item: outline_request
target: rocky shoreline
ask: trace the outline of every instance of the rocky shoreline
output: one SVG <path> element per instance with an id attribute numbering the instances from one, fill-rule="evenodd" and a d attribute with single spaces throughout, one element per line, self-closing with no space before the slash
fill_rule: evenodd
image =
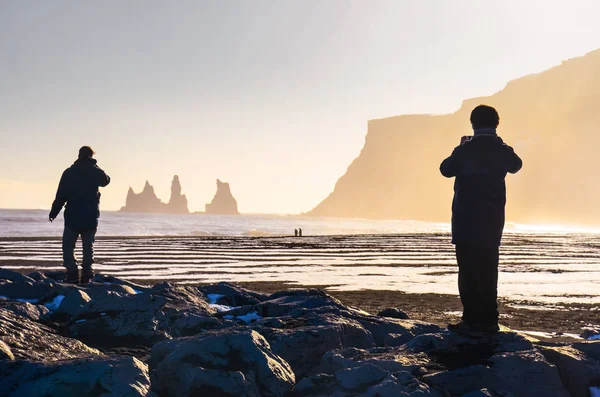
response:
<path id="1" fill-rule="evenodd" d="M 396 308 L 376 315 L 346 305 L 321 290 L 313 289 L 284 290 L 270 294 L 255 292 L 229 283 L 189 286 L 161 283 L 150 286 L 139 285 L 109 276 L 97 275 L 92 283 L 80 286 L 62 284 L 42 273 L 25 275 L 0 269 L 0 396 L 362 396 L 587 396 L 600 385 L 600 342 L 548 343 L 508 330 L 492 335 L 460 336 L 430 322 L 412 319 Z"/>
<path id="2" fill-rule="evenodd" d="M 528 301 L 517 301 L 500 296 L 499 301 L 500 321 L 501 325 L 533 336 L 539 339 L 556 342 L 575 342 L 585 338 L 592 330 L 600 329 L 600 307 L 592 303 L 572 303 L 564 302 L 552 304 Z M 331 288 L 320 286 L 303 285 L 302 288 L 323 288 L 329 294 L 347 305 L 372 313 L 377 313 L 387 308 L 394 307 L 399 307 L 410 316 L 410 318 L 434 323 L 442 327 L 460 320 L 463 309 L 458 295 L 425 293 L 420 294 L 406 293 L 401 291 L 379 290 L 342 291 Z M 249 289 L 269 294 L 285 289 L 296 288 L 300 286 L 274 282 L 246 282 L 237 284 Z"/>

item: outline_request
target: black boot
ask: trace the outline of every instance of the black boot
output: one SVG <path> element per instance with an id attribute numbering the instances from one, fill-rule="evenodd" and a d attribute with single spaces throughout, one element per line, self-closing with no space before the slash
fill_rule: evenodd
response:
<path id="1" fill-rule="evenodd" d="M 82 284 L 86 284 L 90 282 L 94 275 L 92 270 L 86 271 L 84 270 L 81 277 L 80 283 Z"/>
<path id="2" fill-rule="evenodd" d="M 64 281 L 65 283 L 74 284 L 79 284 L 79 273 L 78 269 L 74 269 L 76 270 L 68 270 Z"/>

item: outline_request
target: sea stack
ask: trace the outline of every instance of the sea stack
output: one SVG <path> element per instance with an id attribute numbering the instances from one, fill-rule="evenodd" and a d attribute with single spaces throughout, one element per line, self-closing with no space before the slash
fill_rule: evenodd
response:
<path id="1" fill-rule="evenodd" d="M 207 204 L 205 214 L 239 215 L 236 199 L 232 195 L 229 184 L 221 181 L 217 178 L 217 191 L 211 203 Z"/>
<path id="2" fill-rule="evenodd" d="M 171 191 L 171 197 L 169 202 L 167 205 L 167 212 L 174 213 L 189 213 L 188 208 L 188 204 L 187 199 L 185 195 L 181 193 L 182 189 L 179 179 L 178 175 L 175 175 L 172 182 Z"/>
<path id="3" fill-rule="evenodd" d="M 178 175 L 175 175 L 171 187 L 171 198 L 168 204 L 162 202 L 156 195 L 153 186 L 146 181 L 143 191 L 137 195 L 130 186 L 126 200 L 126 205 L 119 211 L 126 212 L 138 212 L 161 213 L 184 214 L 189 213 L 187 205 L 187 199 L 185 195 L 181 193 L 181 186 Z"/>

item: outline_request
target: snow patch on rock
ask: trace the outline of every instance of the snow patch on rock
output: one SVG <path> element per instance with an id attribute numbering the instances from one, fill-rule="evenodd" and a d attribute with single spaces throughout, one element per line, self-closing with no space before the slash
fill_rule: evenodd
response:
<path id="1" fill-rule="evenodd" d="M 54 311 L 58 309 L 65 297 L 64 295 L 57 295 L 52 301 L 45 304 L 45 305 L 49 310 Z"/>
<path id="2" fill-rule="evenodd" d="M 236 316 L 230 315 L 226 315 L 222 318 L 229 319 L 233 319 L 235 318 L 244 322 L 247 324 L 257 321 L 263 318 L 263 317 L 259 315 L 256 311 L 252 312 L 251 312 L 244 315 Z"/>

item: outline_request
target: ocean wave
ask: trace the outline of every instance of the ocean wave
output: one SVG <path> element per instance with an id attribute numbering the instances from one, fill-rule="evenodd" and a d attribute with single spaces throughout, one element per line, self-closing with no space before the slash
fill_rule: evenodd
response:
<path id="1" fill-rule="evenodd" d="M 243 236 L 252 237 L 267 237 L 278 236 L 282 236 L 282 234 L 280 233 L 276 233 L 264 231 L 262 230 L 252 229 L 242 234 Z"/>

